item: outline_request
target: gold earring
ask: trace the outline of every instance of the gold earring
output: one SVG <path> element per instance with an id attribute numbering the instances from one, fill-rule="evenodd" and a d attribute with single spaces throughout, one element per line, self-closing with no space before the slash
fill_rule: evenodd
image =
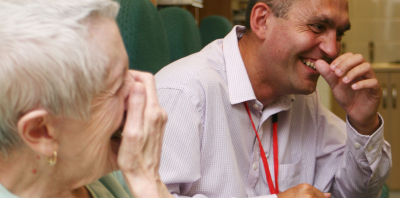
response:
<path id="1" fill-rule="evenodd" d="M 57 151 L 54 151 L 54 153 L 52 157 L 46 157 L 47 161 L 50 166 L 54 166 L 56 164 L 57 160 Z"/>

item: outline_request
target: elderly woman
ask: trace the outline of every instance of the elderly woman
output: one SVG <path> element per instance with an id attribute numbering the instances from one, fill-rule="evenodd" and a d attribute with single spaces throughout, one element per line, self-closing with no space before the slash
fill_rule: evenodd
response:
<path id="1" fill-rule="evenodd" d="M 165 186 L 159 179 L 158 170 L 161 144 L 166 117 L 165 113 L 158 105 L 153 78 L 150 74 L 128 70 L 128 58 L 117 26 L 114 19 L 118 11 L 118 4 L 110 0 L 0 0 L 0 198 L 19 197 L 128 197 L 112 175 L 103 176 L 120 169 L 130 190 L 135 197 L 171 197 Z"/>

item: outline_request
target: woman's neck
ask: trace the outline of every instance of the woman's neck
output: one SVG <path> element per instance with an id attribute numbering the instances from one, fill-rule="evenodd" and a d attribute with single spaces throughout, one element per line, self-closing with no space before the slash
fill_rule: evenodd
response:
<path id="1" fill-rule="evenodd" d="M 22 151 L 12 153 L 10 159 L 5 159 L 0 155 L 0 183 L 10 192 L 22 198 L 29 197 L 43 197 L 41 198 L 51 197 L 68 198 L 79 197 L 90 198 L 90 194 L 84 186 L 73 190 L 62 175 L 57 169 L 57 165 L 53 166 L 49 166 L 44 156 L 40 156 L 27 149 Z"/>

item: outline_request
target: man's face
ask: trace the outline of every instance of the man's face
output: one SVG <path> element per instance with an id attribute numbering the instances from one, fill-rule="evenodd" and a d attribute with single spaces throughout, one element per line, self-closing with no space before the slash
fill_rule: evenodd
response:
<path id="1" fill-rule="evenodd" d="M 261 51 L 263 59 L 264 65 L 268 65 L 268 69 L 262 68 L 258 69 L 259 75 L 265 75 L 271 78 L 268 83 L 275 83 L 275 86 L 282 90 L 282 94 L 307 94 L 312 93 L 315 89 L 319 75 L 317 71 L 309 66 L 307 66 L 307 62 L 311 63 L 315 63 L 319 58 L 330 62 L 339 55 L 341 38 L 346 30 L 350 28 L 348 16 L 348 7 L 347 0 L 295 0 L 286 18 L 274 18 L 269 23 L 266 41 L 263 46 Z"/>

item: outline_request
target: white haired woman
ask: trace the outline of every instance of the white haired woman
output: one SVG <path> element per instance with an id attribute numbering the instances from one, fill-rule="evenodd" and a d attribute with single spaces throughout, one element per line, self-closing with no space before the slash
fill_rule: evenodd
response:
<path id="1" fill-rule="evenodd" d="M 135 197 L 171 197 L 158 175 L 158 169 L 163 132 L 167 117 L 165 112 L 158 105 L 153 78 L 151 74 L 128 70 L 128 58 L 117 26 L 114 20 L 119 8 L 118 4 L 110 0 L 0 0 L 0 198 L 21 197 L 127 197 L 128 195 L 110 173 L 120 169 L 130 190 Z"/>

